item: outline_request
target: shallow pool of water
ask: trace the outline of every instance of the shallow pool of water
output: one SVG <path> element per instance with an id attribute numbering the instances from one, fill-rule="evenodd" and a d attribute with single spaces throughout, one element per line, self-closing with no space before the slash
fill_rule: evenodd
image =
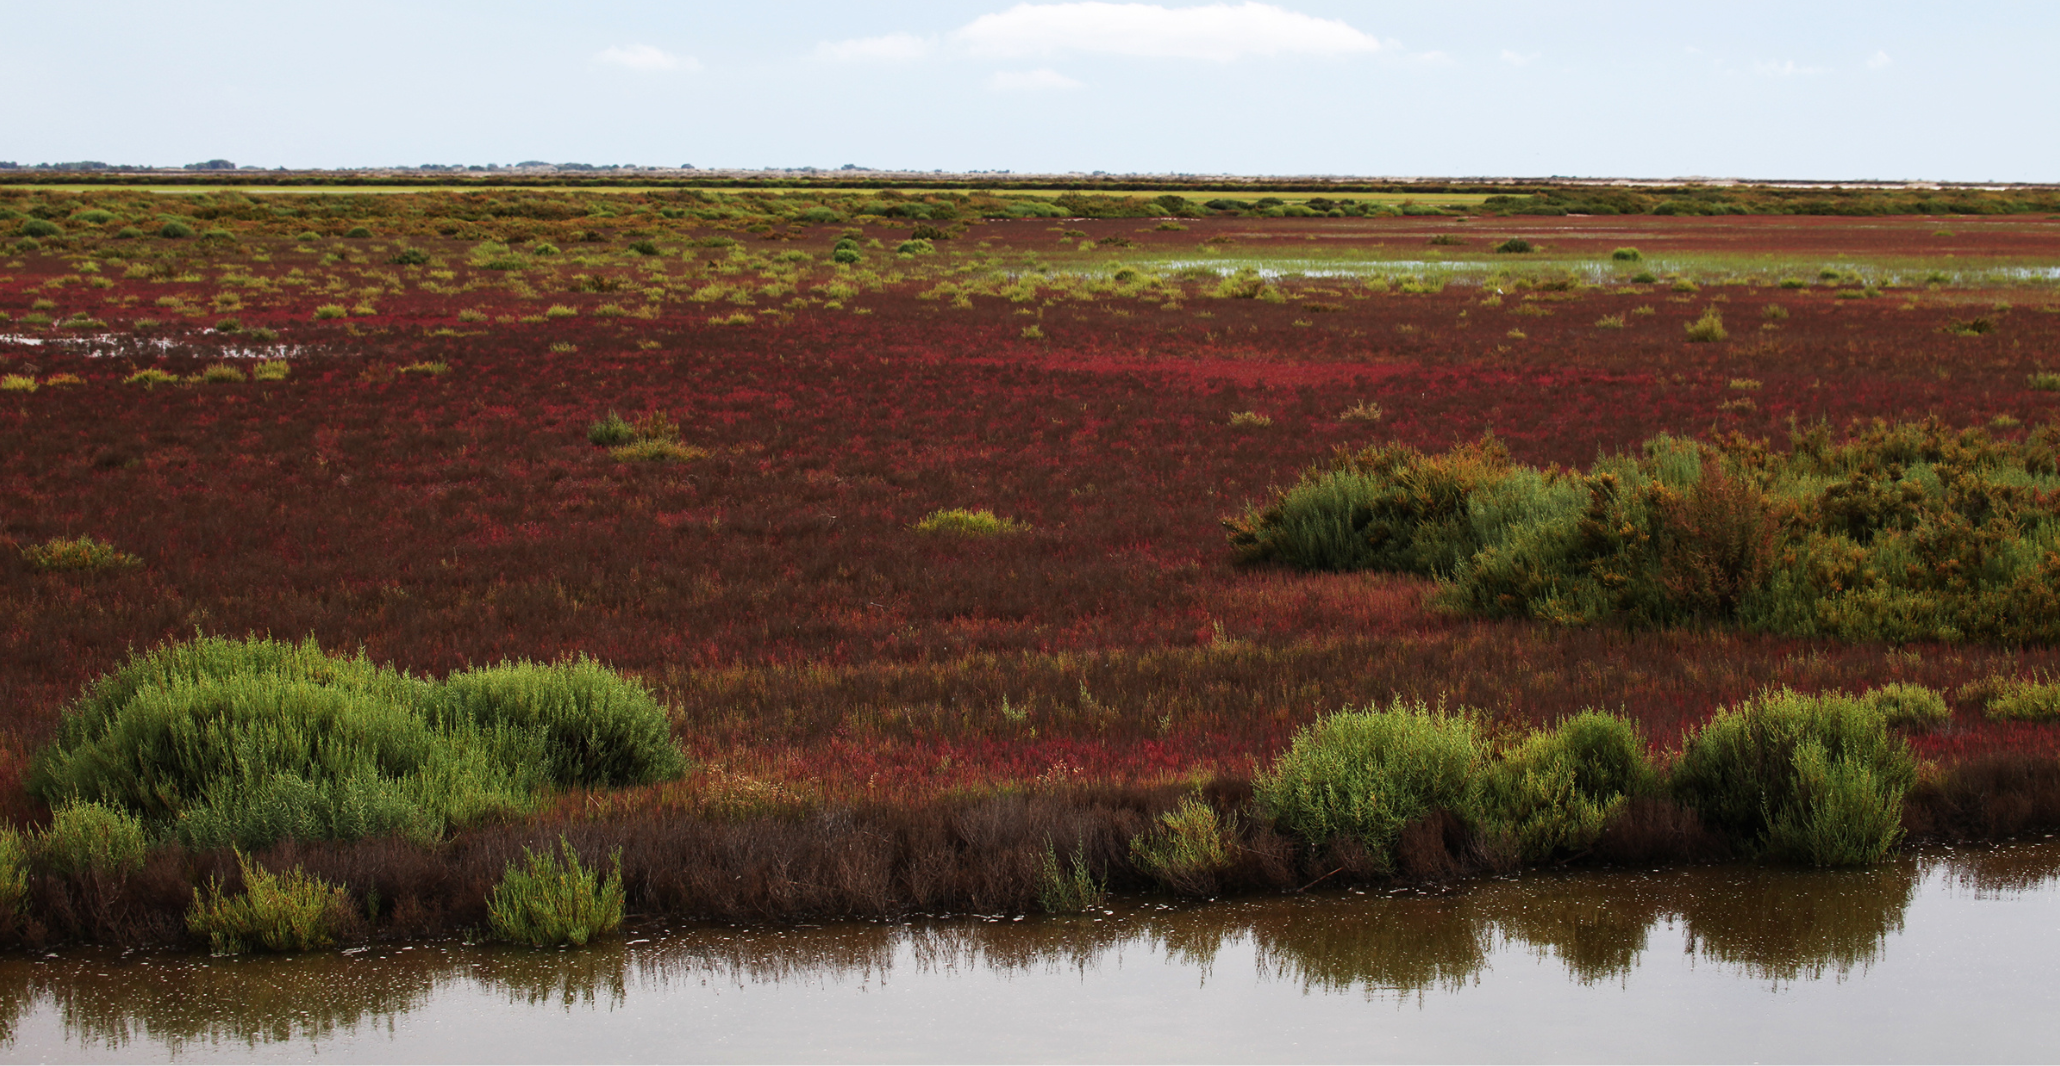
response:
<path id="1" fill-rule="evenodd" d="M 217 959 L 72 951 L 0 963 L 0 1056 L 8 1060 L 133 1061 L 933 1061 L 1394 1060 L 1429 1061 L 2056 1060 L 2060 1046 L 2060 844 L 1928 854 L 1861 871 L 1819 872 L 1746 867 L 1530 874 L 1444 892 L 1342 893 L 1208 903 L 1131 902 L 1086 918 L 996 916 L 774 928 L 650 927 L 585 952 L 439 943 L 290 958 Z"/>

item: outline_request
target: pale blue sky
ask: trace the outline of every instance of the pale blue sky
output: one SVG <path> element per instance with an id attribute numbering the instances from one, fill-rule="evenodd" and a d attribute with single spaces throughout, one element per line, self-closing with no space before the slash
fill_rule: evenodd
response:
<path id="1" fill-rule="evenodd" d="M 859 165 L 948 170 L 1862 178 L 2059 181 L 2060 3 L 1730 2 L 1719 4 L 1473 0 L 1417 4 L 1287 0 L 1272 4 L 1013 4 L 1004 0 L 874 3 L 493 2 L 68 0 L 9 5 L 7 58 L 0 66 L 0 159 L 180 164 L 218 156 L 269 168 L 547 160 L 734 167 Z"/>

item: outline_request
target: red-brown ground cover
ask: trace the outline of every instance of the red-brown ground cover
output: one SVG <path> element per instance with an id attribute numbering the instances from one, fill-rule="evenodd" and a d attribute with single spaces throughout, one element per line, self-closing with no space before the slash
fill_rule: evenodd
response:
<path id="1" fill-rule="evenodd" d="M 55 536 L 94 535 L 144 559 L 142 568 L 101 575 L 35 573 L 14 549 L 0 553 L 0 724 L 10 736 L 0 795 L 23 815 L 22 762 L 81 684 L 140 647 L 201 632 L 314 637 L 416 671 L 582 652 L 648 679 L 681 714 L 681 740 L 709 769 L 664 796 L 748 794 L 896 798 L 1030 780 L 1140 782 L 1251 769 L 1319 713 L 1400 694 L 1478 706 L 1521 724 L 1593 705 L 1626 711 L 1663 746 L 1719 706 L 1769 684 L 1853 688 L 1902 679 L 1940 687 L 2060 666 L 2053 649 L 1861 646 L 1730 633 L 1575 630 L 1451 619 L 1426 608 L 1427 584 L 1399 577 L 1237 570 L 1219 523 L 1336 448 L 1389 438 L 1432 450 L 1492 430 L 1522 461 L 1577 464 L 1659 433 L 1784 436 L 1793 420 L 1932 417 L 2014 433 L 2060 414 L 2060 394 L 2027 389 L 2027 374 L 2060 367 L 2060 317 L 2051 287 L 1899 289 L 1861 298 L 1750 283 L 1559 290 L 1506 280 L 1497 306 L 1471 283 L 1413 295 L 1328 276 L 1281 282 L 1282 301 L 1212 298 L 1208 281 L 1169 282 L 1150 302 L 1106 293 L 921 298 L 941 276 L 909 275 L 837 301 L 759 297 L 749 324 L 712 325 L 737 304 L 637 294 L 653 263 L 531 271 L 529 296 L 460 264 L 439 291 L 376 259 L 330 266 L 325 290 L 120 277 L 94 288 L 60 256 L 35 255 L 0 278 L 0 307 L 20 321 L 40 299 L 129 333 L 138 317 L 174 316 L 166 351 L 133 341 L 5 346 L 3 373 L 81 376 L 83 384 L 0 394 L 0 535 L 22 547 Z M 992 223 L 954 242 L 1055 248 L 1054 262 L 1167 253 L 1221 235 L 1225 258 L 1295 242 L 1340 253 L 1462 228 L 1481 259 L 1490 226 L 1569 249 L 1873 259 L 2060 260 L 2060 224 L 1933 219 L 1205 220 L 1168 233 L 1135 222 Z M 192 376 L 238 337 L 194 331 L 228 314 L 303 347 L 287 381 L 141 387 L 122 380 L 143 365 Z M 607 412 L 669 415 L 705 457 L 678 464 L 623 464 L 586 440 L 585 426 Z M 1971 704 L 1918 750 L 1943 762 L 2001 749 L 2060 752 L 2053 727 L 1988 724 Z M 927 512 L 982 507 L 1030 524 L 1027 532 L 973 541 L 910 531 Z M 1045 230 L 1075 228 L 1137 245 L 1082 254 Z M 1732 339 L 1691 344 L 1683 327 L 1715 306 Z M 374 313 L 313 322 L 314 306 L 364 300 Z M 241 276 L 287 277 L 286 264 L 238 263 Z M 840 230 L 781 245 L 821 252 Z M 620 278 L 608 291 L 585 291 L 574 275 Z M 1947 330 L 1978 316 L 1994 328 L 1969 337 Z M 229 312 L 211 310 L 230 288 L 245 294 Z M 1340 417 L 1377 403 L 1378 422 Z M 577 314 L 529 322 L 551 304 Z M 432 360 L 447 374 L 398 373 Z"/>

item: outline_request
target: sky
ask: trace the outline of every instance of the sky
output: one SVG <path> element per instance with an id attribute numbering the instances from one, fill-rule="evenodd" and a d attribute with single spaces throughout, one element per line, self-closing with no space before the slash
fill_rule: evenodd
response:
<path id="1" fill-rule="evenodd" d="M 247 166 L 310 168 L 545 161 L 729 168 L 857 166 L 909 170 L 1190 174 L 2060 181 L 2059 3 L 1729 0 L 1721 4 L 1476 0 L 1405 3 L 1286 0 L 1277 3 L 927 2 L 544 0 L 74 0 L 14 3 L 5 16 L 10 46 L 0 69 L 0 160 L 182 164 L 222 157 Z"/>

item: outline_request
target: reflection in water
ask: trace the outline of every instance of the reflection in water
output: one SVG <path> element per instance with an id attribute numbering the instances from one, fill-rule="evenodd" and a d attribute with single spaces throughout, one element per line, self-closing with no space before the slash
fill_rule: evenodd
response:
<path id="1" fill-rule="evenodd" d="M 885 987 L 899 965 L 921 973 L 1099 972 L 1138 954 L 1211 980 L 1240 980 L 1219 970 L 1224 957 L 1253 961 L 1256 980 L 1286 982 L 1305 993 L 1414 998 L 1464 992 L 1509 948 L 1558 963 L 1576 985 L 1627 981 L 1648 959 L 1655 930 L 1673 928 L 1695 961 L 1777 988 L 1864 972 L 1888 951 L 1922 885 L 1963 897 L 1992 899 L 2060 889 L 2060 843 L 1932 854 L 1857 871 L 1821 872 L 1749 867 L 1545 874 L 1479 883 L 1453 893 L 1340 894 L 1195 905 L 1141 904 L 1098 917 L 945 920 L 769 929 L 690 928 L 577 951 L 546 952 L 455 943 L 284 958 L 90 955 L 0 962 L 0 1039 L 15 1052 L 28 1018 L 54 1019 L 65 1048 L 115 1050 L 139 1044 L 171 1056 L 212 1048 L 331 1041 L 386 1033 L 442 996 L 463 991 L 527 1008 L 611 1010 L 670 989 L 858 984 Z"/>

